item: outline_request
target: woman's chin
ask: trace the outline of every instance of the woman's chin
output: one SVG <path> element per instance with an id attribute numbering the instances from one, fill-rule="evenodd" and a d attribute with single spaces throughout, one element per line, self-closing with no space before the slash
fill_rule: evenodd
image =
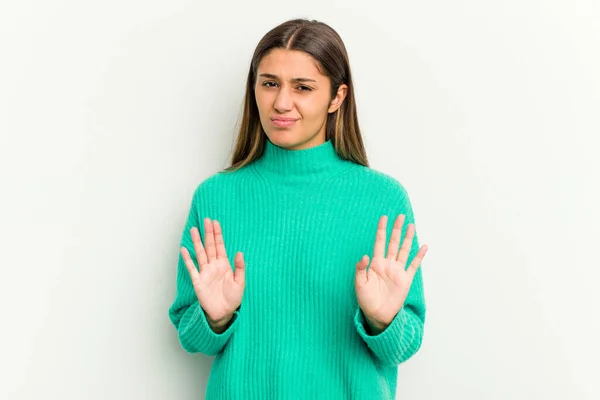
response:
<path id="1" fill-rule="evenodd" d="M 293 147 L 298 144 L 299 140 L 291 132 L 283 130 L 273 130 L 267 135 L 270 141 L 274 144 L 279 147 L 286 148 Z"/>
<path id="2" fill-rule="evenodd" d="M 310 137 L 302 137 L 289 130 L 279 130 L 271 130 L 267 135 L 270 141 L 277 146 L 289 150 L 301 150 L 319 145 L 325 142 L 324 134 Z"/>

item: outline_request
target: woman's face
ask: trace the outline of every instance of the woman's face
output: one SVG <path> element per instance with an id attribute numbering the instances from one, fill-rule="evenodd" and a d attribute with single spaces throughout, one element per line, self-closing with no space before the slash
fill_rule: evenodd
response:
<path id="1" fill-rule="evenodd" d="M 304 52 L 277 48 L 272 50 L 265 55 L 259 63 L 255 87 L 255 95 L 262 126 L 270 141 L 276 145 L 291 150 L 298 150 L 313 147 L 324 143 L 326 138 L 326 122 L 328 113 L 335 112 L 341 105 L 347 93 L 347 88 L 345 84 L 341 85 L 334 99 L 330 99 L 331 89 L 331 83 L 329 78 L 319 72 L 316 60 Z"/>

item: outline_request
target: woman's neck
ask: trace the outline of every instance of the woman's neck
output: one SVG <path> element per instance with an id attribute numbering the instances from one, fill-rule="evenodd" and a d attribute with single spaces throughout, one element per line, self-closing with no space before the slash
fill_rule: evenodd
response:
<path id="1" fill-rule="evenodd" d="M 339 157 L 331 140 L 327 140 L 322 144 L 305 149 L 297 150 L 289 150 L 278 146 L 274 144 L 267 138 L 263 156 L 254 162 L 254 167 L 257 172 L 268 179 L 289 183 L 303 183 L 307 184 L 313 181 L 317 182 L 340 172 L 348 166 L 350 162 Z"/>

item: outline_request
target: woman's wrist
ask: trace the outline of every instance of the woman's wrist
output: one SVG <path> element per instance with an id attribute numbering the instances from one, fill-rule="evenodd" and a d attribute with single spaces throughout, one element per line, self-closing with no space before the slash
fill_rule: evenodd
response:
<path id="1" fill-rule="evenodd" d="M 210 328 L 216 333 L 222 333 L 226 330 L 230 323 L 233 318 L 233 314 L 230 315 L 225 317 L 218 320 L 214 320 L 210 319 L 207 315 L 207 321 Z"/>

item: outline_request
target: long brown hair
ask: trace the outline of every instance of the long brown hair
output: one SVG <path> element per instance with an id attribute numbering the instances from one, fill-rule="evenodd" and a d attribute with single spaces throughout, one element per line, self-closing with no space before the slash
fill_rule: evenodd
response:
<path id="1" fill-rule="evenodd" d="M 348 87 L 346 97 L 338 110 L 328 115 L 326 123 L 326 140 L 331 140 L 338 155 L 342 158 L 368 167 L 368 161 L 358 123 L 354 90 L 347 51 L 342 40 L 336 31 L 326 24 L 315 20 L 294 19 L 285 22 L 272 29 L 259 42 L 254 52 L 248 74 L 242 116 L 235 146 L 230 165 L 225 171 L 231 172 L 251 163 L 262 156 L 267 139 L 261 124 L 254 91 L 257 69 L 262 58 L 272 49 L 279 48 L 306 52 L 316 60 L 321 72 L 331 79 L 331 99 L 334 98 L 340 85 L 345 83 Z"/>

